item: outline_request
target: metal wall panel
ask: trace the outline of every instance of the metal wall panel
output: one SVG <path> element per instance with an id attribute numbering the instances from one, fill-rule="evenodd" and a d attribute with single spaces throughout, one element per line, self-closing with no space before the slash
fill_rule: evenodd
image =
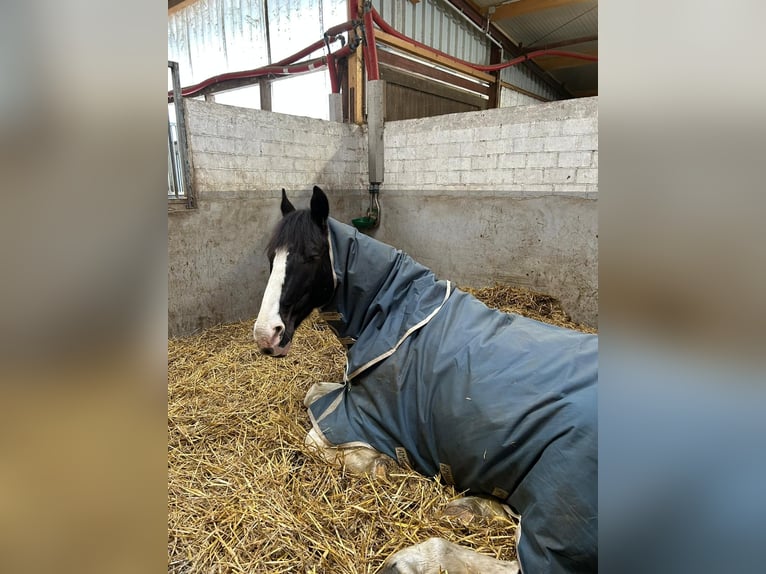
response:
<path id="1" fill-rule="evenodd" d="M 522 65 L 517 65 L 501 70 L 500 79 L 512 85 L 542 97 L 551 101 L 559 99 L 555 91 L 547 84 Z M 509 53 L 503 53 L 503 62 L 513 58 Z"/>
<path id="2" fill-rule="evenodd" d="M 254 68 L 268 63 L 268 57 L 263 0 L 200 0 L 168 16 L 168 59 L 179 63 L 182 86 L 191 85 L 214 75 L 226 72 Z"/>
<path id="3" fill-rule="evenodd" d="M 329 26 L 333 25 L 324 23 L 324 15 L 323 2 L 319 0 L 271 0 L 268 5 L 269 29 L 272 61 L 278 61 L 296 52 L 307 45 L 322 37 L 325 25 Z M 320 55 L 325 51 L 321 48 L 314 56 Z"/>
<path id="4" fill-rule="evenodd" d="M 251 69 L 277 61 L 296 52 L 322 37 L 325 29 L 348 20 L 346 0 L 200 0 L 168 16 L 168 58 L 180 64 L 182 86 L 190 85 L 221 73 Z M 307 77 L 282 79 L 274 90 L 277 101 L 273 102 L 273 110 L 317 117 L 327 117 L 327 94 L 330 90 L 327 71 L 319 71 Z M 259 88 L 246 88 L 238 91 L 219 95 L 216 101 L 249 107 L 260 107 Z M 326 50 L 320 49 L 313 56 L 320 56 Z M 266 27 L 268 8 L 268 37 Z"/>
<path id="5" fill-rule="evenodd" d="M 414 4 L 408 0 L 373 0 L 373 4 L 383 18 L 398 31 L 420 42 L 458 58 L 482 65 L 489 63 L 490 53 L 490 41 L 482 33 L 469 23 L 450 5 L 443 0 L 423 0 Z"/>
<path id="6" fill-rule="evenodd" d="M 255 68 L 269 63 L 269 47 L 267 43 L 265 5 L 264 0 L 200 0 L 168 16 L 168 59 L 179 62 L 182 85 L 190 85 L 221 73 Z M 271 61 L 276 61 L 297 51 L 321 37 L 326 28 L 347 21 L 346 0 L 271 0 L 268 5 L 269 34 L 271 42 Z"/>

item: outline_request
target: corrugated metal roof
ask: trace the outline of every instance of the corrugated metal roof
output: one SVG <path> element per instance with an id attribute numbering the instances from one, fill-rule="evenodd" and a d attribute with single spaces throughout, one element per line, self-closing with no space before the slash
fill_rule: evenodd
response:
<path id="1" fill-rule="evenodd" d="M 563 41 L 569 39 L 596 35 L 598 28 L 598 1 L 579 3 L 521 15 L 510 19 L 493 22 L 496 26 L 505 31 L 518 43 L 525 47 L 533 47 L 543 44 Z"/>
<path id="2" fill-rule="evenodd" d="M 582 38 L 596 38 L 592 41 L 556 46 L 560 50 L 588 53 L 598 53 L 598 0 L 573 0 L 569 3 L 549 3 L 532 0 L 517 0 L 519 8 L 534 10 L 501 19 L 490 18 L 494 26 L 506 35 L 524 50 L 544 47 Z M 572 66 L 563 67 L 549 70 L 548 74 L 566 87 L 573 95 L 597 93 L 598 63 L 590 63 L 579 60 L 572 60 Z M 501 75 L 502 79 L 524 89 L 540 94 L 540 90 L 529 90 L 528 86 L 533 83 L 531 75 L 525 74 L 518 71 L 508 71 Z M 515 3 L 501 0 L 470 0 L 473 4 L 478 6 L 481 13 L 486 15 L 490 6 L 512 5 Z M 554 7 L 535 10 L 535 7 L 555 4 Z M 544 68 L 544 59 L 537 63 Z"/>

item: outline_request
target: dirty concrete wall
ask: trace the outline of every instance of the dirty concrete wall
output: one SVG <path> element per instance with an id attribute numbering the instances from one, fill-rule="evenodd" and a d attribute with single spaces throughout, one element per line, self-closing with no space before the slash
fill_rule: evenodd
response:
<path id="1" fill-rule="evenodd" d="M 385 129 L 385 180 L 380 194 L 383 207 L 381 226 L 370 234 L 407 252 L 445 278 L 466 286 L 485 286 L 496 281 L 533 288 L 559 297 L 574 319 L 595 325 L 598 317 L 597 242 L 598 149 L 597 97 L 387 123 Z M 254 318 L 269 274 L 263 250 L 267 237 L 279 217 L 280 189 L 285 186 L 297 207 L 306 206 L 314 183 L 324 187 L 330 197 L 333 216 L 345 222 L 364 213 L 367 205 L 367 153 L 364 127 L 189 100 L 187 106 L 194 179 L 199 208 L 191 211 L 179 206 L 168 215 L 169 267 L 169 335 L 180 336 L 222 322 Z"/>
<path id="2" fill-rule="evenodd" d="M 362 213 L 367 185 L 366 141 L 358 126 L 190 100 L 186 100 L 194 189 L 198 199 L 198 208 L 190 210 L 170 204 L 168 218 L 169 280 L 168 321 L 169 336 L 182 336 L 218 323 L 249 319 L 256 315 L 268 277 L 268 264 L 264 252 L 269 233 L 280 216 L 279 203 L 283 186 L 296 207 L 307 207 L 313 185 L 317 184 L 331 190 L 334 215 L 347 221 Z"/>
<path id="3" fill-rule="evenodd" d="M 382 215 L 380 227 L 372 233 L 376 238 L 401 248 L 445 278 L 466 286 L 486 286 L 496 281 L 536 289 L 558 297 L 574 319 L 596 326 L 598 315 L 597 219 L 598 155 L 597 98 L 580 99 L 386 123 L 385 132 L 385 180 L 381 190 Z"/>

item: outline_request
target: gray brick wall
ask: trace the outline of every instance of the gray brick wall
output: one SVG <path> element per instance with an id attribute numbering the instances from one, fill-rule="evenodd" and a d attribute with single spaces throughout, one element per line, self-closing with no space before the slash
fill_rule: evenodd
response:
<path id="1" fill-rule="evenodd" d="M 402 249 L 434 270 L 438 275 L 463 285 L 482 286 L 498 281 L 529 287 L 556 296 L 575 319 L 596 326 L 598 314 L 597 192 L 598 188 L 598 120 L 597 97 L 386 123 L 385 132 L 385 180 L 381 190 L 382 222 L 373 235 Z"/>
<path id="2" fill-rule="evenodd" d="M 386 123 L 385 132 L 385 179 L 381 192 L 383 215 L 380 228 L 372 232 L 380 239 L 405 250 L 440 275 L 465 285 L 491 284 L 495 280 L 532 287 L 559 297 L 576 319 L 597 323 L 597 226 L 595 193 L 598 189 L 597 99 L 590 98 Z M 195 190 L 199 201 L 198 210 L 179 209 L 168 217 L 169 279 L 169 335 L 182 335 L 217 323 L 254 318 L 269 274 L 263 251 L 268 234 L 279 217 L 279 191 L 285 186 L 297 206 L 306 206 L 313 184 L 324 186 L 331 198 L 333 215 L 344 222 L 363 214 L 367 204 L 367 141 L 364 127 L 190 100 L 187 105 Z"/>
<path id="3" fill-rule="evenodd" d="M 388 122 L 385 129 L 386 172 L 385 189 L 401 190 L 429 185 L 435 189 L 470 189 L 519 191 L 523 186 L 534 185 L 527 191 L 544 192 L 597 192 L 598 123 L 597 98 L 579 99 L 411 120 Z"/>
<path id="4" fill-rule="evenodd" d="M 316 184 L 333 189 L 358 189 L 366 184 L 366 141 L 359 126 L 300 117 L 189 100 L 187 104 L 188 110 L 189 138 L 195 176 L 195 187 L 201 199 L 223 190 L 255 192 L 283 187 L 295 189 L 310 187 Z"/>
<path id="5" fill-rule="evenodd" d="M 331 192 L 335 216 L 345 221 L 360 214 L 365 203 L 367 156 L 364 131 L 357 126 L 191 100 L 186 100 L 195 193 L 198 198 L 198 208 L 193 210 L 179 209 L 168 215 L 169 270 L 168 329 L 170 336 L 180 336 L 219 323 L 255 318 L 270 270 L 264 251 L 270 231 L 278 220 L 281 188 L 285 187 L 297 208 L 307 206 L 313 184 L 319 184 Z"/>

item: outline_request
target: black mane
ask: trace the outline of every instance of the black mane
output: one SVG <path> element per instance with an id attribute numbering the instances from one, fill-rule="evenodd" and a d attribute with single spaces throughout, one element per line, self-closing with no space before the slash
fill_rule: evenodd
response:
<path id="1" fill-rule="evenodd" d="M 266 248 L 267 255 L 271 260 L 279 247 L 286 247 L 291 251 L 305 254 L 319 251 L 326 239 L 326 234 L 312 218 L 310 210 L 303 209 L 289 213 L 280 220 Z"/>

